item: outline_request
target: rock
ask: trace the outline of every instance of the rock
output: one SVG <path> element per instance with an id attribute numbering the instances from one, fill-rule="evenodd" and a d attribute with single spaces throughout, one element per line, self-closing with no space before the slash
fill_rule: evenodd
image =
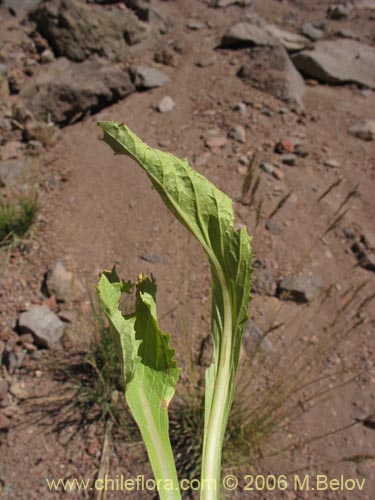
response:
<path id="1" fill-rule="evenodd" d="M 275 152 L 279 154 L 290 153 L 294 153 L 296 148 L 296 144 L 295 141 L 286 137 L 287 138 L 282 138 L 275 146 Z"/>
<path id="2" fill-rule="evenodd" d="M 223 135 L 218 135 L 209 138 L 205 141 L 206 145 L 207 146 L 212 149 L 216 149 L 221 148 L 226 146 L 227 140 L 225 136 Z"/>
<path id="3" fill-rule="evenodd" d="M 134 11 L 139 20 L 146 22 L 155 27 L 162 34 L 166 33 L 173 27 L 173 23 L 167 18 L 162 15 L 149 4 L 151 3 L 147 0 L 127 0 L 126 6 Z"/>
<path id="4" fill-rule="evenodd" d="M 17 369 L 21 367 L 27 351 L 26 349 L 16 349 L 9 351 L 6 357 L 6 364 L 9 374 L 13 374 Z"/>
<path id="5" fill-rule="evenodd" d="M 321 39 L 324 34 L 325 33 L 321 30 L 315 27 L 312 23 L 307 22 L 305 23 L 304 23 L 301 29 L 302 34 L 309 39 L 314 42 L 316 42 Z"/>
<path id="6" fill-rule="evenodd" d="M 207 27 L 206 23 L 203 22 L 198 20 L 192 19 L 191 19 L 187 22 L 186 26 L 188 29 L 193 30 L 201 30 L 207 28 Z"/>
<path id="7" fill-rule="evenodd" d="M 317 277 L 305 276 L 297 276 L 295 277 L 288 277 L 284 279 L 279 283 L 278 294 L 281 299 L 290 300 L 300 303 L 308 302 L 316 298 L 324 287 L 324 285 L 321 279 Z"/>
<path id="8" fill-rule="evenodd" d="M 54 61 L 55 57 L 53 51 L 50 49 L 46 49 L 41 53 L 40 58 L 40 62 L 43 63 L 49 63 Z"/>
<path id="9" fill-rule="evenodd" d="M 239 102 L 238 102 L 234 108 L 234 110 L 239 112 L 242 116 L 245 116 L 247 112 L 247 104 L 241 101 Z"/>
<path id="10" fill-rule="evenodd" d="M 365 119 L 355 124 L 348 129 L 349 134 L 353 136 L 361 139 L 367 141 L 375 141 L 375 120 Z"/>
<path id="11" fill-rule="evenodd" d="M 150 263 L 158 263 L 162 261 L 162 257 L 160 255 L 156 254 L 143 254 L 139 257 L 143 260 Z"/>
<path id="12" fill-rule="evenodd" d="M 221 45 L 223 47 L 242 47 L 265 46 L 274 46 L 279 44 L 280 42 L 265 29 L 263 20 L 257 18 L 250 22 L 239 22 L 231 26 L 227 31 L 222 38 Z"/>
<path id="13" fill-rule="evenodd" d="M 50 271 L 47 276 L 46 283 L 49 293 L 55 295 L 57 301 L 64 302 L 69 302 L 81 300 L 85 297 L 86 293 L 85 289 L 77 277 L 73 272 L 67 270 L 61 262 L 57 262 Z"/>
<path id="14" fill-rule="evenodd" d="M 250 50 L 248 62 L 239 69 L 238 76 L 252 86 L 262 91 L 270 94 L 280 100 L 303 108 L 302 98 L 306 90 L 304 82 L 301 76 L 295 68 L 290 59 L 285 49 L 281 46 L 275 46 L 273 47 L 257 47 Z"/>
<path id="15" fill-rule="evenodd" d="M 24 14 L 27 10 L 31 8 L 37 4 L 39 0 L 3 0 L 3 5 L 7 8 L 8 8 L 11 13 L 16 16 L 20 16 Z"/>
<path id="16" fill-rule="evenodd" d="M 266 337 L 264 337 L 264 333 L 261 328 L 257 325 L 251 320 L 248 321 L 244 330 L 242 343 L 245 351 L 248 356 L 254 355 L 255 350 L 259 349 L 263 352 L 269 353 L 275 350 L 273 345 L 270 340 Z"/>
<path id="17" fill-rule="evenodd" d="M 274 171 L 274 167 L 270 164 L 265 162 L 261 162 L 260 166 L 261 170 L 262 170 L 266 173 L 272 175 Z"/>
<path id="18" fill-rule="evenodd" d="M 282 229 L 281 225 L 276 222 L 271 220 L 267 220 L 265 224 L 266 229 L 272 234 L 274 235 L 278 235 L 281 234 L 282 230 Z"/>
<path id="19" fill-rule="evenodd" d="M 331 168 L 338 168 L 340 167 L 340 163 L 336 160 L 331 158 L 324 160 L 324 165 Z"/>
<path id="20" fill-rule="evenodd" d="M 375 88 L 375 52 L 372 47 L 353 40 L 344 39 L 321 41 L 316 44 L 313 50 L 307 51 L 302 51 L 291 57 L 298 70 L 308 77 L 331 84 L 356 83 L 371 88 Z"/>
<path id="21" fill-rule="evenodd" d="M 350 227 L 345 227 L 343 231 L 345 238 L 346 238 L 350 240 L 355 240 L 356 236 L 356 231 L 354 229 Z"/>
<path id="22" fill-rule="evenodd" d="M 32 114 L 23 103 L 14 103 L 12 106 L 12 119 L 18 122 L 19 124 L 23 125 L 28 121 L 33 119 L 33 115 Z"/>
<path id="23" fill-rule="evenodd" d="M 237 125 L 230 129 L 230 130 L 228 134 L 228 137 L 240 143 L 245 143 L 246 141 L 246 131 L 244 126 L 240 125 Z"/>
<path id="24" fill-rule="evenodd" d="M 149 31 L 146 26 L 140 23 L 133 13 L 126 11 L 100 9 L 93 9 L 75 0 L 42 0 L 29 14 L 29 19 L 36 23 L 37 29 L 42 36 L 47 39 L 55 55 L 59 57 L 63 56 L 73 61 L 80 62 L 95 54 L 113 60 L 120 60 L 128 53 L 129 46 L 137 44 L 149 36 Z"/>
<path id="25" fill-rule="evenodd" d="M 65 58 L 58 58 L 43 69 L 37 76 L 24 90 L 21 95 L 38 120 L 46 122 L 51 121 L 63 125 L 76 121 L 88 113 L 97 111 L 125 97 L 134 91 L 134 86 L 131 82 L 128 72 L 115 65 L 104 62 L 100 60 L 86 61 L 80 64 L 69 61 Z"/>
<path id="26" fill-rule="evenodd" d="M 25 158 L 0 161 L 0 187 L 19 186 L 27 177 L 31 170 L 33 166 L 33 159 L 28 157 Z"/>
<path id="27" fill-rule="evenodd" d="M 16 380 L 12 380 L 10 387 L 10 393 L 20 400 L 24 400 L 28 398 L 28 394 L 23 383 L 19 382 Z"/>
<path id="28" fill-rule="evenodd" d="M 274 274 L 270 270 L 264 269 L 256 269 L 253 274 L 252 292 L 257 294 L 270 296 L 274 296 L 276 292 L 277 286 Z"/>
<path id="29" fill-rule="evenodd" d="M 280 158 L 282 163 L 283 163 L 290 166 L 294 166 L 296 163 L 296 155 L 292 154 L 282 154 Z"/>
<path id="30" fill-rule="evenodd" d="M 360 240 L 364 245 L 367 249 L 371 250 L 375 250 L 375 233 L 363 233 L 360 238 Z"/>
<path id="31" fill-rule="evenodd" d="M 0 430 L 5 430 L 9 428 L 11 423 L 10 419 L 6 416 L 5 416 L 3 412 L 0 412 Z"/>
<path id="32" fill-rule="evenodd" d="M 160 113 L 164 113 L 172 111 L 175 106 L 175 103 L 172 98 L 168 96 L 164 96 L 160 101 L 158 105 L 158 110 Z"/>
<path id="33" fill-rule="evenodd" d="M 252 1 L 253 0 L 213 0 L 213 6 L 217 8 L 225 8 L 229 6 L 237 4 L 238 5 L 243 6 L 250 5 Z"/>
<path id="34" fill-rule="evenodd" d="M 155 68 L 143 66 L 137 66 L 133 72 L 133 78 L 134 84 L 137 89 L 148 89 L 161 86 L 168 82 L 169 78 L 166 74 L 159 70 Z"/>
<path id="35" fill-rule="evenodd" d="M 339 20 L 348 18 L 352 9 L 351 5 L 347 4 L 334 4 L 328 8 L 327 13 L 328 18 L 335 20 Z"/>
<path id="36" fill-rule="evenodd" d="M 29 120 L 25 126 L 24 133 L 24 137 L 26 141 L 35 140 L 39 141 L 42 145 L 47 146 L 51 146 L 55 144 L 57 139 L 57 131 L 53 123 L 46 123 L 37 121 Z"/>
<path id="37" fill-rule="evenodd" d="M 65 326 L 63 322 L 59 319 L 57 315 L 50 311 L 49 307 L 36 305 L 31 307 L 28 311 L 21 314 L 18 323 L 20 330 L 24 332 L 29 332 L 33 334 L 35 338 L 35 341 L 40 347 L 53 348 L 60 339 L 64 331 Z"/>
<path id="38" fill-rule="evenodd" d="M 1 63 L 0 64 L 0 97 L 8 97 L 9 93 L 9 89 L 7 73 L 7 66 Z"/>
<path id="39" fill-rule="evenodd" d="M 199 67 L 204 68 L 210 66 L 214 64 L 216 60 L 216 56 L 215 55 L 212 51 L 203 49 L 195 58 L 194 60 L 194 64 Z"/>
<path id="40" fill-rule="evenodd" d="M 302 50 L 310 46 L 310 40 L 304 36 L 283 30 L 276 26 L 267 24 L 266 27 L 267 32 L 273 37 L 279 40 L 288 52 L 293 52 L 297 51 Z"/>

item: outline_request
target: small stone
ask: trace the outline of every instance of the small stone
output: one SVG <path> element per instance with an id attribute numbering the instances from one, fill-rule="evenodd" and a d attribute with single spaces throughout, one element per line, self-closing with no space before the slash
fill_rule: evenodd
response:
<path id="1" fill-rule="evenodd" d="M 254 271 L 253 276 L 252 291 L 257 294 L 269 296 L 274 296 L 276 292 L 277 286 L 274 274 L 270 270 L 264 269 L 258 269 Z"/>
<path id="2" fill-rule="evenodd" d="M 375 233 L 363 233 L 360 238 L 361 241 L 365 246 L 368 249 L 374 250 L 375 248 Z"/>
<path id="3" fill-rule="evenodd" d="M 285 176 L 284 172 L 278 168 L 275 168 L 272 173 L 273 177 L 277 179 L 278 180 L 283 180 Z"/>
<path id="4" fill-rule="evenodd" d="M 352 126 L 348 130 L 349 134 L 366 141 L 375 141 L 375 120 L 366 119 L 359 122 Z"/>
<path id="5" fill-rule="evenodd" d="M 195 59 L 194 62 L 195 65 L 202 68 L 208 67 L 214 64 L 216 60 L 216 56 L 215 55 L 212 51 L 204 50 L 202 50 Z"/>
<path id="6" fill-rule="evenodd" d="M 3 412 L 0 412 L 0 430 L 5 430 L 9 428 L 11 423 L 10 419 L 6 416 L 5 416 Z"/>
<path id="7" fill-rule="evenodd" d="M 280 282 L 278 289 L 278 294 L 281 299 L 290 300 L 300 303 L 308 302 L 316 298 L 324 287 L 324 285 L 321 279 L 317 277 L 305 276 L 297 276 L 295 277 L 287 277 Z"/>
<path id="8" fill-rule="evenodd" d="M 211 156 L 211 153 L 207 152 L 197 156 L 194 158 L 194 162 L 195 166 L 199 167 L 202 166 L 206 166 Z"/>
<path id="9" fill-rule="evenodd" d="M 276 144 L 275 148 L 275 152 L 279 154 L 290 153 L 294 153 L 295 151 L 296 146 L 295 142 L 291 139 L 287 138 L 283 138 Z"/>
<path id="10" fill-rule="evenodd" d="M 53 123 L 45 123 L 31 120 L 26 123 L 24 131 L 24 136 L 26 141 L 33 140 L 38 141 L 45 146 L 51 146 L 55 144 L 57 139 L 57 132 L 55 127 Z"/>
<path id="11" fill-rule="evenodd" d="M 296 162 L 296 155 L 292 154 L 282 154 L 281 157 L 281 162 L 287 165 L 291 166 L 295 166 Z"/>
<path id="12" fill-rule="evenodd" d="M 326 159 L 328 160 L 324 160 L 324 165 L 331 168 L 339 168 L 340 166 L 339 162 L 337 160 L 333 159 Z"/>
<path id="13" fill-rule="evenodd" d="M 207 28 L 207 27 L 206 23 L 203 22 L 198 20 L 192 19 L 191 19 L 187 22 L 186 26 L 188 29 L 193 30 L 201 30 Z"/>
<path id="14" fill-rule="evenodd" d="M 48 63 L 53 62 L 55 58 L 54 54 L 52 50 L 47 48 L 41 53 L 40 58 L 40 62 L 43 63 Z"/>
<path id="15" fill-rule="evenodd" d="M 263 352 L 274 352 L 274 346 L 268 338 L 264 337 L 264 333 L 260 327 L 256 323 L 251 320 L 248 320 L 243 335 L 243 346 L 245 351 L 248 356 L 252 356 L 257 349 L 259 349 Z"/>
<path id="16" fill-rule="evenodd" d="M 63 264 L 59 260 L 48 273 L 46 282 L 49 293 L 56 296 L 56 300 L 62 302 L 69 302 L 81 300 L 86 294 L 85 289 L 77 277 L 73 272 L 67 270 Z"/>
<path id="17" fill-rule="evenodd" d="M 243 125 L 236 125 L 229 131 L 228 136 L 230 138 L 240 143 L 245 143 L 246 141 L 246 131 Z"/>
<path id="18" fill-rule="evenodd" d="M 350 14 L 351 10 L 351 6 L 347 4 L 336 4 L 329 7 L 327 12 L 328 18 L 335 20 L 339 20 L 348 18 Z"/>
<path id="19" fill-rule="evenodd" d="M 234 110 L 239 112 L 242 116 L 246 115 L 247 109 L 247 105 L 243 102 L 241 101 L 237 103 L 234 109 Z"/>
<path id="20" fill-rule="evenodd" d="M 28 398 L 28 394 L 23 383 L 16 381 L 18 380 L 14 380 L 11 382 L 10 389 L 10 393 L 20 400 L 24 400 Z"/>
<path id="21" fill-rule="evenodd" d="M 143 254 L 139 257 L 143 260 L 150 263 L 157 263 L 161 262 L 162 259 L 160 255 L 156 254 Z"/>
<path id="22" fill-rule="evenodd" d="M 164 96 L 160 101 L 158 105 L 158 111 L 161 113 L 166 113 L 172 111 L 175 106 L 175 103 L 172 98 L 168 96 Z"/>
<path id="23" fill-rule="evenodd" d="M 274 167 L 270 164 L 265 162 L 261 162 L 260 167 L 262 170 L 268 174 L 272 175 L 274 170 Z"/>
<path id="24" fill-rule="evenodd" d="M 354 240 L 356 237 L 356 233 L 354 229 L 350 227 L 346 227 L 348 228 L 344 228 L 343 232 L 345 237 L 346 238 L 350 240 Z"/>
<path id="25" fill-rule="evenodd" d="M 312 41 L 317 41 L 321 39 L 324 34 L 323 31 L 314 27 L 312 23 L 304 23 L 301 30 L 302 34 L 308 38 Z"/>
<path id="26" fill-rule="evenodd" d="M 17 349 L 10 351 L 7 356 L 6 363 L 8 370 L 9 373 L 12 374 L 19 368 L 21 367 L 27 351 L 26 349 Z"/>
<path id="27" fill-rule="evenodd" d="M 20 330 L 26 332 L 30 332 L 34 335 L 36 343 L 42 347 L 53 348 L 60 339 L 64 331 L 65 326 L 61 320 L 46 306 L 36 306 L 31 307 L 28 311 L 21 314 L 18 322 Z"/>
<path id="28" fill-rule="evenodd" d="M 241 155 L 239 158 L 239 162 L 240 164 L 245 166 L 249 166 L 250 162 L 250 160 L 248 156 L 246 155 Z"/>
<path id="29" fill-rule="evenodd" d="M 137 66 L 134 71 L 134 84 L 137 89 L 148 89 L 152 88 L 159 87 L 165 84 L 169 81 L 169 77 L 161 71 L 155 68 L 143 66 Z"/>
<path id="30" fill-rule="evenodd" d="M 227 139 L 225 136 L 221 135 L 217 135 L 209 138 L 206 140 L 206 146 L 207 146 L 211 149 L 217 149 L 225 147 L 226 143 L 227 143 Z"/>
<path id="31" fill-rule="evenodd" d="M 77 320 L 77 312 L 74 310 L 67 310 L 63 311 L 60 311 L 58 314 L 59 318 L 63 321 L 67 323 L 75 323 Z"/>
<path id="32" fill-rule="evenodd" d="M 282 230 L 282 227 L 276 222 L 271 220 L 267 220 L 265 224 L 266 229 L 272 234 L 274 235 L 278 235 L 281 234 Z"/>

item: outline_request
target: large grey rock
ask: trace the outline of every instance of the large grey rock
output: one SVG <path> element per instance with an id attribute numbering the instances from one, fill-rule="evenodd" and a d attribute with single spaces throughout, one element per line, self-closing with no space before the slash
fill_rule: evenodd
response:
<path id="1" fill-rule="evenodd" d="M 305 276 L 297 276 L 295 277 L 288 277 L 282 280 L 279 284 L 279 290 L 278 288 L 279 295 L 282 299 L 291 300 L 300 303 L 308 302 L 316 298 L 324 287 L 324 285 L 321 279 L 317 277 Z"/>
<path id="2" fill-rule="evenodd" d="M 316 44 L 313 50 L 300 52 L 293 56 L 293 61 L 297 68 L 305 75 L 330 84 L 356 83 L 371 88 L 375 88 L 375 52 L 374 48 L 353 40 L 345 39 L 337 39 L 339 40 L 321 41 Z"/>
<path id="3" fill-rule="evenodd" d="M 125 97 L 135 90 L 127 71 L 113 64 L 109 64 L 101 60 L 86 61 L 80 64 L 69 61 L 65 58 L 59 58 L 43 69 L 33 81 L 23 90 L 22 95 L 28 106 L 39 120 L 46 121 L 50 118 L 53 122 L 64 125 L 76 120 L 91 112 L 95 112 L 104 107 Z"/>
<path id="4" fill-rule="evenodd" d="M 35 338 L 36 343 L 43 347 L 52 348 L 60 339 L 64 331 L 64 324 L 48 307 L 36 305 L 31 307 L 28 311 L 21 314 L 19 318 L 19 326 L 21 330 L 28 333 L 32 333 Z"/>
<path id="5" fill-rule="evenodd" d="M 303 107 L 302 99 L 306 89 L 303 79 L 292 63 L 285 48 L 280 45 L 269 47 L 256 47 L 250 50 L 248 61 L 245 65 L 241 67 L 238 73 L 239 77 L 252 86 L 264 92 L 266 92 L 287 103 Z"/>
<path id="6" fill-rule="evenodd" d="M 155 68 L 143 66 L 137 66 L 133 72 L 133 77 L 136 88 L 144 89 L 148 89 L 161 86 L 168 82 L 169 78 L 166 74 L 159 70 Z"/>
<path id="7" fill-rule="evenodd" d="M 0 2 L 1 5 L 1 3 L 11 11 L 14 15 L 19 16 L 23 15 L 27 10 L 33 7 L 37 4 L 39 0 L 3 0 L 3 2 Z"/>
<path id="8" fill-rule="evenodd" d="M 248 320 L 243 335 L 243 339 L 242 341 L 245 352 L 250 356 L 254 355 L 255 350 L 260 350 L 263 352 L 272 352 L 275 350 L 273 344 L 268 338 L 264 336 L 264 333 L 260 327 L 252 320 Z"/>
<path id="9" fill-rule="evenodd" d="M 223 47 L 266 46 L 271 46 L 278 45 L 279 43 L 278 39 L 271 35 L 265 28 L 263 20 L 257 17 L 250 22 L 239 22 L 231 26 L 223 36 L 221 44 Z"/>
<path id="10" fill-rule="evenodd" d="M 67 270 L 61 262 L 57 262 L 48 274 L 46 282 L 48 291 L 56 296 L 56 300 L 63 302 L 69 302 L 82 299 L 86 295 L 85 289 L 76 275 L 72 272 Z"/>
<path id="11" fill-rule="evenodd" d="M 309 40 L 303 36 L 293 33 L 284 30 L 275 25 L 269 24 L 262 18 L 254 14 L 246 21 L 236 23 L 229 28 L 222 38 L 222 47 L 269 46 L 283 45 L 287 50 L 291 52 L 304 49 L 310 45 Z"/>
<path id="12" fill-rule="evenodd" d="M 64 56 L 74 61 L 84 61 L 89 57 L 94 54 L 114 60 L 121 60 L 127 52 L 129 45 L 135 45 L 149 36 L 150 30 L 137 19 L 132 12 L 102 9 L 93 9 L 75 0 L 42 0 L 29 14 L 29 18 L 36 23 L 37 29 L 42 36 L 46 38 L 57 56 Z"/>

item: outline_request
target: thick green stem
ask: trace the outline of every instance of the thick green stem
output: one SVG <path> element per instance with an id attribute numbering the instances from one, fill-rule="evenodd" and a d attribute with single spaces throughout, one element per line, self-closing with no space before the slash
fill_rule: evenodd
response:
<path id="1" fill-rule="evenodd" d="M 225 294 L 224 299 L 224 308 L 225 314 L 217 369 L 214 389 L 211 407 L 207 423 L 205 427 L 205 432 L 202 461 L 201 486 L 201 492 L 200 496 L 201 500 L 219 500 L 221 487 L 221 462 L 223 442 L 229 414 L 231 402 L 232 356 L 232 318 L 229 294 Z"/>

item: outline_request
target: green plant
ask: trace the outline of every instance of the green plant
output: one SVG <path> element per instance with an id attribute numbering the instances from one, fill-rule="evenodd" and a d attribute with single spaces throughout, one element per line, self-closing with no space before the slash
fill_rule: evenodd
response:
<path id="1" fill-rule="evenodd" d="M 250 239 L 245 228 L 235 231 L 233 227 L 233 210 L 231 200 L 202 176 L 189 167 L 188 162 L 149 147 L 124 125 L 113 122 L 100 122 L 100 126 L 104 132 L 104 139 L 116 154 L 124 154 L 132 158 L 143 168 L 169 210 L 195 237 L 201 245 L 210 263 L 212 282 L 211 328 L 214 341 L 214 350 L 212 362 L 206 372 L 203 443 L 201 477 L 201 500 L 214 500 L 220 498 L 220 488 L 222 449 L 229 415 L 233 399 L 243 330 L 246 324 L 251 284 L 251 252 Z M 180 495 L 175 464 L 168 433 L 168 407 L 173 395 L 180 371 L 174 360 L 174 353 L 169 344 L 169 337 L 160 330 L 157 322 L 155 298 L 156 294 L 156 285 L 154 280 L 141 275 L 135 284 L 121 281 L 114 270 L 102 273 L 98 287 L 100 303 L 110 323 L 123 369 L 126 400 L 139 427 L 147 449 L 161 499 L 180 499 Z M 119 308 L 121 294 L 130 292 L 134 286 L 136 290 L 135 312 L 124 317 Z"/>
<path id="2" fill-rule="evenodd" d="M 3 246 L 11 244 L 23 237 L 27 236 L 33 224 L 35 223 L 37 214 L 39 210 L 36 195 L 21 195 L 13 202 L 5 200 L 3 197 L 0 197 L 0 246 Z"/>

